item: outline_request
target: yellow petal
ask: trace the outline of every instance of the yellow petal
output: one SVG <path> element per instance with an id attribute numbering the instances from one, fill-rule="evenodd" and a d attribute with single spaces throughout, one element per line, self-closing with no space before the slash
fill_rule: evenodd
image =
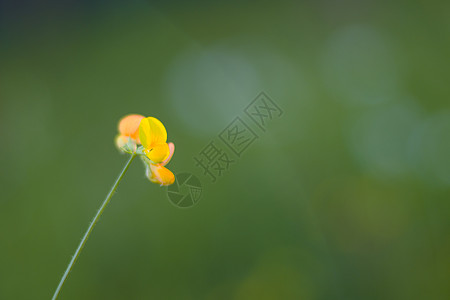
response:
<path id="1" fill-rule="evenodd" d="M 119 122 L 118 129 L 120 134 L 127 137 L 130 137 L 135 140 L 138 140 L 139 131 L 139 127 L 141 120 L 145 118 L 144 116 L 136 114 L 131 114 L 122 118 Z"/>
<path id="2" fill-rule="evenodd" d="M 169 147 L 167 143 L 162 143 L 164 144 L 159 144 L 155 145 L 151 148 L 146 148 L 145 147 L 144 152 L 149 159 L 154 163 L 157 164 L 162 162 L 167 159 L 170 153 Z"/>
<path id="3" fill-rule="evenodd" d="M 174 175 L 171 171 L 164 167 L 160 165 L 150 165 L 150 166 L 152 173 L 157 180 L 160 184 L 165 186 L 168 185 L 173 184 L 175 180 L 175 176 Z"/>
<path id="4" fill-rule="evenodd" d="M 164 166 L 168 163 L 169 163 L 174 153 L 175 147 L 173 143 L 171 141 L 169 144 L 168 142 L 169 150 L 169 156 L 160 164 L 163 166 Z"/>
<path id="5" fill-rule="evenodd" d="M 139 130 L 139 134 L 140 140 L 142 144 L 145 148 L 151 149 L 158 144 L 162 144 L 166 143 L 167 139 L 167 132 L 163 124 L 157 119 L 153 117 L 147 117 L 149 118 L 142 119 L 140 123 Z"/>

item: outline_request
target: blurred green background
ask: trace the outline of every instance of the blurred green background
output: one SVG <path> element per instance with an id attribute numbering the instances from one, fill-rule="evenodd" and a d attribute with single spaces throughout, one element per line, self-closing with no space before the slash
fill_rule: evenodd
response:
<path id="1" fill-rule="evenodd" d="M 38 1 L 2 1 L 0 11 L 0 299 L 50 299 L 81 237 L 126 160 L 113 145 L 118 120 L 127 113 L 139 113 L 161 119 L 177 149 L 169 167 L 174 173 L 185 171 L 198 174 L 205 188 L 200 203 L 189 209 L 178 209 L 168 201 L 165 189 L 147 181 L 141 162 L 134 162 L 93 233 L 62 290 L 60 299 L 450 299 L 450 255 L 450 1 L 304 1 L 216 2 L 196 1 L 170 3 L 142 1 Z M 269 123 L 268 128 L 219 181 L 211 185 L 191 159 L 233 119 L 263 90 L 285 111 L 282 117 Z"/>

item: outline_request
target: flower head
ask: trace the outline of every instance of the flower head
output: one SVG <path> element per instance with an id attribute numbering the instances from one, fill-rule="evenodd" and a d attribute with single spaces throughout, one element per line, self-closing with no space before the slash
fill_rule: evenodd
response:
<path id="1" fill-rule="evenodd" d="M 164 185 L 169 185 L 174 182 L 175 178 L 171 171 L 164 167 L 170 160 L 174 152 L 174 143 L 167 143 L 167 132 L 163 124 L 157 119 L 153 117 L 147 117 L 149 118 L 142 119 L 139 128 L 139 135 L 143 148 L 143 152 L 146 157 L 142 159 L 146 165 L 146 174 L 150 181 Z"/>
<path id="2" fill-rule="evenodd" d="M 128 115 L 121 119 L 118 126 L 119 134 L 116 138 L 116 144 L 121 151 L 140 156 L 146 167 L 146 175 L 150 181 L 163 185 L 169 185 L 173 183 L 175 179 L 174 174 L 169 170 L 165 166 L 170 160 L 173 155 L 175 147 L 173 143 L 167 143 L 167 132 L 163 124 L 156 118 L 133 114 L 134 115 Z M 143 144 L 138 148 L 138 144 Z"/>

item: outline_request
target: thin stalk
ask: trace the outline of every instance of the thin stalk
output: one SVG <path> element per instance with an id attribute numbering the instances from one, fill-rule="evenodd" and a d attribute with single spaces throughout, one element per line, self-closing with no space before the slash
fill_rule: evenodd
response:
<path id="1" fill-rule="evenodd" d="M 119 175 L 104 201 L 94 217 L 76 250 L 74 255 L 71 260 L 64 274 L 61 279 L 57 288 L 51 300 L 57 299 L 61 289 L 66 280 L 68 275 L 73 267 L 74 264 L 77 260 L 86 242 L 103 212 L 117 188 L 124 175 L 128 169 L 131 163 L 137 155 L 134 152 L 130 157 L 128 161 L 122 171 Z"/>

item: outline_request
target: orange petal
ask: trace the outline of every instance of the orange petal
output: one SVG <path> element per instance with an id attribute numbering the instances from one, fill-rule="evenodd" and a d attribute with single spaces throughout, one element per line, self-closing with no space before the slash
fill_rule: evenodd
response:
<path id="1" fill-rule="evenodd" d="M 173 184 L 175 180 L 175 176 L 174 175 L 171 171 L 164 167 L 160 165 L 150 165 L 151 171 L 154 176 L 160 184 L 164 186 L 168 185 Z"/>
<path id="2" fill-rule="evenodd" d="M 145 118 L 144 116 L 136 114 L 131 114 L 122 118 L 119 122 L 118 129 L 121 135 L 129 137 L 133 139 L 138 140 L 139 138 L 139 127 L 141 120 Z"/>
<path id="3" fill-rule="evenodd" d="M 151 170 L 151 169 L 147 164 L 146 171 L 146 175 L 149 180 L 154 183 L 158 183 L 161 184 L 158 180 L 155 175 Z"/>
<path id="4" fill-rule="evenodd" d="M 168 142 L 169 150 L 169 155 L 161 164 L 161 166 L 164 166 L 169 163 L 174 153 L 175 147 L 173 143 L 171 141 L 169 144 Z"/>

